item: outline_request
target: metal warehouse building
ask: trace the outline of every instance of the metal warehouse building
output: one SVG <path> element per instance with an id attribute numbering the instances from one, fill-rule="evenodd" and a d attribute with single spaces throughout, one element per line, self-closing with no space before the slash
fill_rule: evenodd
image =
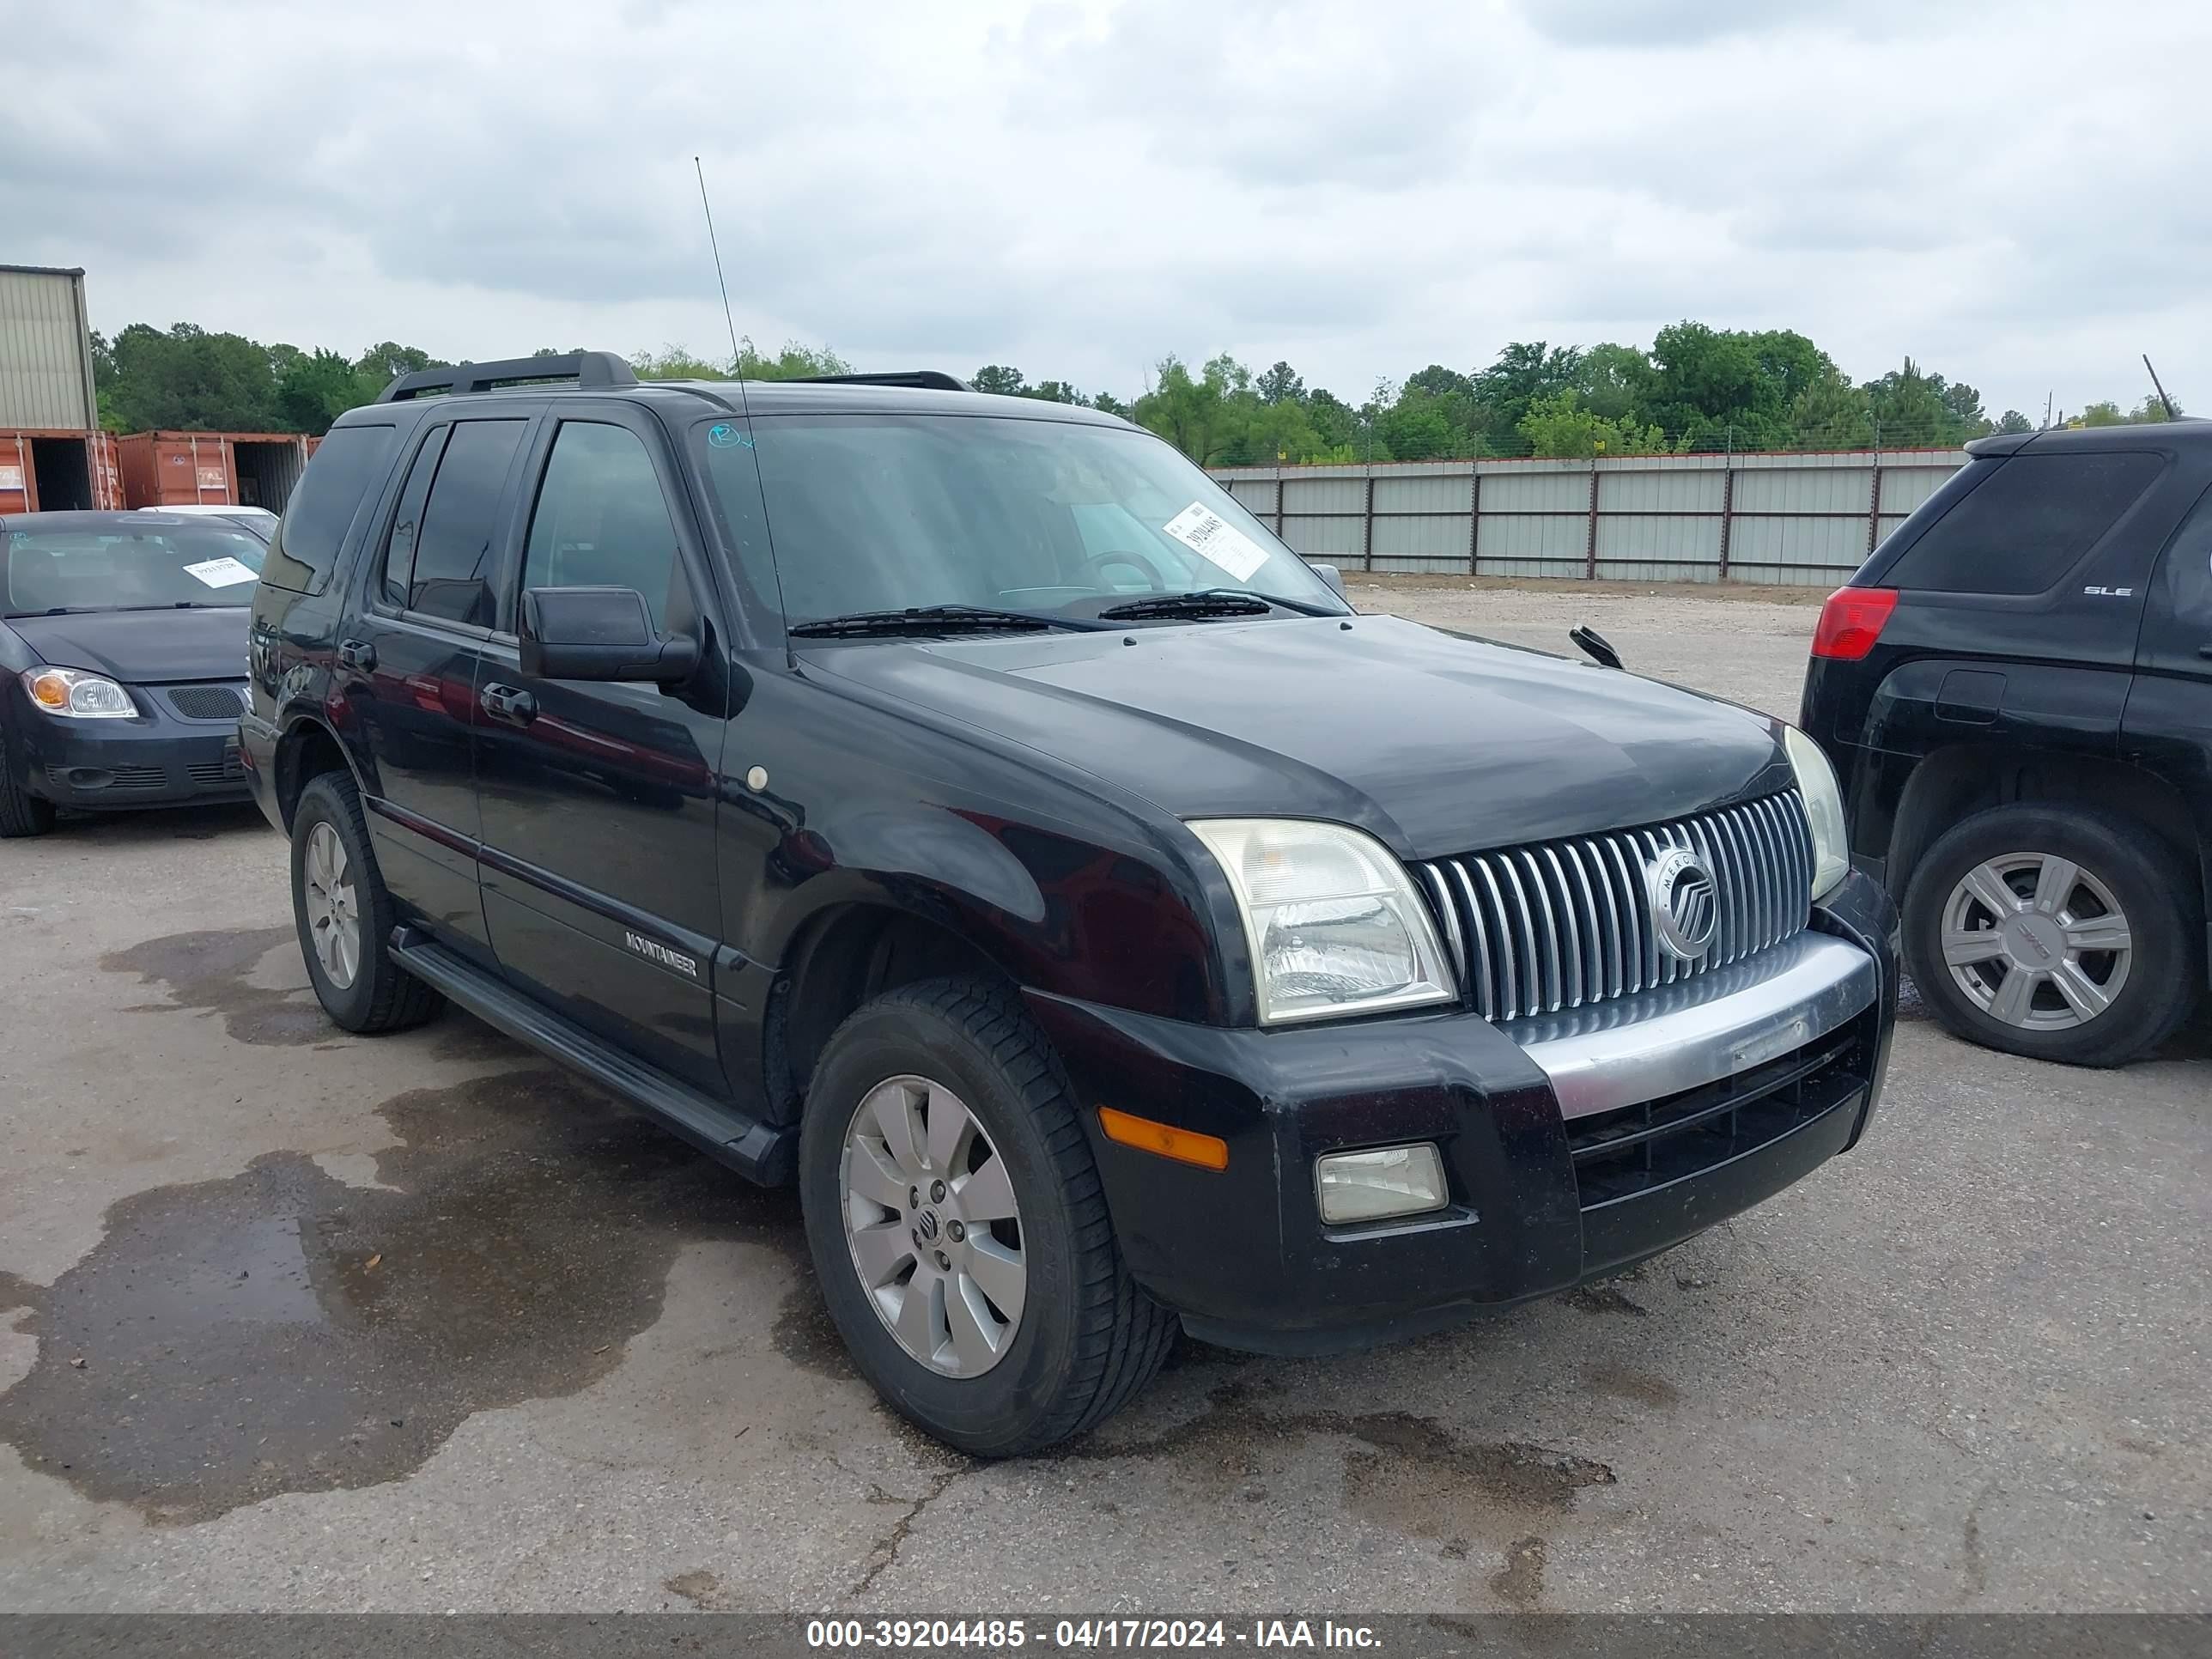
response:
<path id="1" fill-rule="evenodd" d="M 121 479 L 113 441 L 100 434 L 82 270 L 0 264 L 0 512 L 123 506 Z"/>

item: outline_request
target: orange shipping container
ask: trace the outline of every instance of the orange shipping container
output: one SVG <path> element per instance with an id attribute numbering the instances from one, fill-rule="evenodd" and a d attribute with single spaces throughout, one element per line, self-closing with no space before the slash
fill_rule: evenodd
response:
<path id="1" fill-rule="evenodd" d="M 50 429 L 0 428 L 0 515 L 40 511 L 121 508 L 125 505 L 116 441 L 111 434 Z"/>
<path id="2" fill-rule="evenodd" d="M 297 434 L 257 433 L 200 433 L 168 431 L 134 434 L 119 440 L 124 495 L 131 507 L 245 505 L 280 513 L 305 464 L 306 442 Z"/>

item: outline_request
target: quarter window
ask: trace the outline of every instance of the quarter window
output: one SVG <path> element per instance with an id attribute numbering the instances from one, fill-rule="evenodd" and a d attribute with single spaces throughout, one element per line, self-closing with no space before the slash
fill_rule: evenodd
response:
<path id="1" fill-rule="evenodd" d="M 1884 576 L 1886 583 L 1900 588 L 1942 592 L 2024 595 L 2045 592 L 2079 563 L 2142 495 L 2160 469 L 2160 457 L 2146 453 L 2097 453 L 2049 455 L 2018 454 L 2002 462 L 1906 550 Z"/>

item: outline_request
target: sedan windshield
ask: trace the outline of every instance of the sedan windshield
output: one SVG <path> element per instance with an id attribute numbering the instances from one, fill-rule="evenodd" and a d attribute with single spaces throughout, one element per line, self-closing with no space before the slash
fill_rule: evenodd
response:
<path id="1" fill-rule="evenodd" d="M 0 552 L 4 555 L 4 592 L 0 592 L 0 611 L 16 616 L 67 611 L 179 606 L 236 606 L 249 604 L 265 550 L 264 541 L 236 525 L 212 520 L 204 525 L 133 526 L 121 522 L 48 529 L 21 525 L 7 528 Z"/>
<path id="2" fill-rule="evenodd" d="M 1267 615 L 1273 605 L 1235 599 L 1240 594 L 1279 602 L 1288 613 L 1341 614 L 1346 608 L 1306 563 L 1176 450 L 1143 432 L 1081 422 L 1018 418 L 864 414 L 761 416 L 748 430 L 730 421 L 702 426 L 696 438 L 730 532 L 756 586 L 780 597 L 789 625 L 817 634 L 811 623 L 933 609 L 950 630 L 957 608 L 1087 619 L 1150 596 L 1200 593 L 1205 600 L 1136 612 L 1163 622 Z M 762 556 L 759 514 L 763 505 L 773 567 Z"/>

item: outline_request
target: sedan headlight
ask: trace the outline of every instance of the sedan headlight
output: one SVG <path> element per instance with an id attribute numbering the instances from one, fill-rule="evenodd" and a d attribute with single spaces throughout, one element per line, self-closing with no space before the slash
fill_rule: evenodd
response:
<path id="1" fill-rule="evenodd" d="M 1842 793 L 1833 769 L 1817 744 L 1799 729 L 1785 723 L 1781 727 L 1785 750 L 1795 771 L 1812 833 L 1814 858 L 1810 896 L 1816 901 L 1829 894 L 1846 878 L 1851 867 Z"/>
<path id="2" fill-rule="evenodd" d="M 72 718 L 132 718 L 139 713 L 125 688 L 105 677 L 74 669 L 60 667 L 42 667 L 22 672 L 20 678 L 33 705 L 46 713 Z"/>
<path id="3" fill-rule="evenodd" d="M 1369 835 L 1347 827 L 1302 820 L 1196 820 L 1188 825 L 1220 862 L 1237 899 L 1254 963 L 1261 1022 L 1267 1024 L 1450 1001 L 1457 994 L 1425 905 L 1397 859 Z"/>

